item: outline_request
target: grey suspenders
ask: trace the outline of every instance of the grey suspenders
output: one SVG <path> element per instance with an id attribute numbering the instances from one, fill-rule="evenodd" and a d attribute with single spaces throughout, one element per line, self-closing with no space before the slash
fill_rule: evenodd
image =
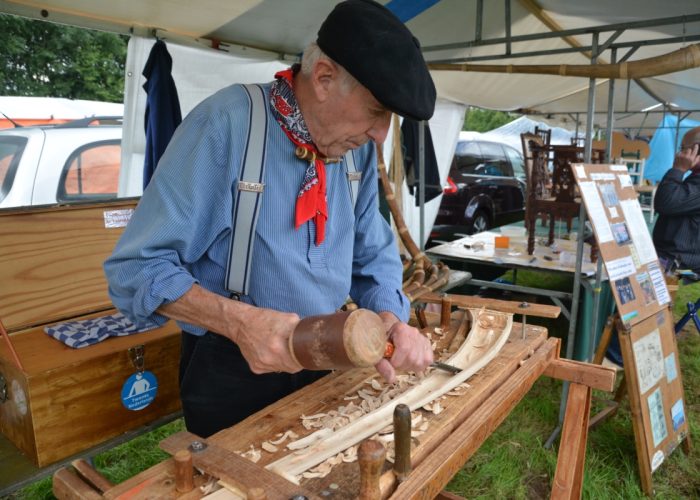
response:
<path id="1" fill-rule="evenodd" d="M 252 262 L 253 246 L 255 231 L 263 189 L 267 127 L 267 116 L 264 90 L 259 85 L 242 85 L 249 99 L 249 123 L 244 153 L 239 174 L 236 199 L 234 203 L 232 222 L 232 236 L 227 263 L 226 280 L 226 288 L 236 296 L 248 294 L 248 276 Z M 251 137 L 255 138 L 252 142 Z"/>
<path id="2" fill-rule="evenodd" d="M 268 122 L 267 105 L 263 89 L 258 85 L 241 85 L 248 96 L 250 107 L 248 133 L 245 143 L 245 149 L 242 161 L 232 219 L 232 235 L 227 263 L 226 278 L 226 288 L 237 297 L 248 294 L 249 281 L 248 279 L 252 262 L 255 229 L 261 204 L 261 198 L 264 188 L 264 179 L 266 156 L 266 143 Z M 344 160 L 353 211 L 356 205 L 362 172 L 357 170 L 352 150 L 346 153 Z M 251 141 L 251 137 L 261 139 Z"/>

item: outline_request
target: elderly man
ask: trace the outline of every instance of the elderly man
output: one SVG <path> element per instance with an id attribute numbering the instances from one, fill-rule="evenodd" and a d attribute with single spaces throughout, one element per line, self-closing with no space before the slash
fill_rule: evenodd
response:
<path id="1" fill-rule="evenodd" d="M 434 113 L 435 89 L 416 39 L 390 11 L 371 0 L 348 0 L 337 5 L 321 26 L 317 40 L 305 50 L 301 64 L 276 74 L 273 83 L 259 86 L 267 127 L 251 126 L 252 101 L 249 92 L 239 84 L 227 87 L 203 102 L 188 115 L 174 135 L 123 236 L 105 266 L 113 303 L 135 322 L 177 320 L 183 331 L 180 370 L 180 392 L 187 429 L 204 437 L 229 426 L 323 375 L 306 371 L 289 355 L 288 338 L 302 316 L 333 313 L 350 297 L 360 306 L 379 313 L 395 345 L 395 354 L 375 367 L 389 382 L 395 379 L 395 370 L 423 370 L 434 360 L 430 345 L 417 330 L 406 324 L 410 305 L 401 290 L 402 268 L 391 230 L 378 212 L 375 143 L 384 142 L 392 112 L 424 121 Z M 250 257 L 229 250 L 237 227 L 239 190 L 262 190 Z M 264 177 L 259 184 L 239 182 L 251 149 L 263 146 Z M 226 278 L 248 264 L 245 292 L 235 294 Z M 362 177 L 354 197 L 346 170 L 347 151 Z M 295 157 L 296 148 L 304 149 L 310 161 Z"/>
<path id="2" fill-rule="evenodd" d="M 667 271 L 676 266 L 700 273 L 700 126 L 690 130 L 684 135 L 679 152 L 676 156 L 672 168 L 665 174 L 657 188 L 654 206 L 659 215 L 653 231 L 653 241 L 660 259 L 665 262 Z"/>

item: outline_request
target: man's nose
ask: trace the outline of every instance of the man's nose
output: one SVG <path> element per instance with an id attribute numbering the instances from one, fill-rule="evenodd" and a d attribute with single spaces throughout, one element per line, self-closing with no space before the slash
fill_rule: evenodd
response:
<path id="1" fill-rule="evenodd" d="M 387 136 L 391 120 L 392 113 L 388 111 L 381 116 L 377 118 L 372 127 L 368 130 L 367 134 L 374 142 L 378 144 L 382 144 L 385 140 Z"/>

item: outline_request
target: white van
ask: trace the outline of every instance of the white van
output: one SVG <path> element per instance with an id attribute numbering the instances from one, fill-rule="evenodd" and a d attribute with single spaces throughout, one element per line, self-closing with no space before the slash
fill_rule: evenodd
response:
<path id="1" fill-rule="evenodd" d="M 93 117 L 56 125 L 22 127 L 0 130 L 0 208 L 53 204 L 66 204 L 84 201 L 102 201 L 116 198 L 121 160 L 121 142 L 122 134 L 121 117 Z"/>

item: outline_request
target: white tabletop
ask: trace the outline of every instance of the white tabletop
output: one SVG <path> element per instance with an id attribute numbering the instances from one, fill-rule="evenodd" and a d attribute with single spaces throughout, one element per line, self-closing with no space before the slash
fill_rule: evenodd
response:
<path id="1" fill-rule="evenodd" d="M 449 257 L 456 260 L 490 263 L 507 267 L 519 267 L 570 273 L 575 272 L 576 260 L 576 241 L 561 239 L 555 239 L 552 246 L 546 246 L 547 238 L 537 237 L 533 256 L 527 254 L 527 236 L 509 237 L 509 249 L 496 249 L 494 241 L 496 236 L 502 236 L 499 232 L 485 231 L 428 249 L 427 253 L 438 256 Z M 594 276 L 596 271 L 596 265 L 590 262 L 590 244 L 584 243 L 582 274 L 586 276 Z"/>

